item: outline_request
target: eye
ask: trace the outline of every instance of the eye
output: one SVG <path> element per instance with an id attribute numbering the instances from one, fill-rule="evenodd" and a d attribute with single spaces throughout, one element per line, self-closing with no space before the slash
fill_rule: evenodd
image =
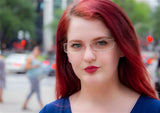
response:
<path id="1" fill-rule="evenodd" d="M 108 42 L 104 40 L 100 40 L 99 42 L 98 40 L 96 44 L 100 46 L 107 45 L 108 43 Z"/>
<path id="2" fill-rule="evenodd" d="M 82 47 L 82 44 L 78 43 L 72 43 L 71 46 L 71 48 L 78 48 Z"/>

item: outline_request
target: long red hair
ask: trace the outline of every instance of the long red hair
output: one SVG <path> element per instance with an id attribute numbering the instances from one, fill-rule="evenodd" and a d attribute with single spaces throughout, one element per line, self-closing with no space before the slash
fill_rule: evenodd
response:
<path id="1" fill-rule="evenodd" d="M 124 53 L 125 57 L 121 58 L 120 59 L 118 68 L 119 74 L 119 78 L 121 82 L 121 83 L 130 88 L 143 95 L 146 95 L 157 99 L 156 93 L 150 83 L 150 78 L 142 60 L 140 52 L 139 43 L 133 26 L 126 14 L 123 12 L 121 8 L 114 3 L 108 0 L 80 0 L 80 1 L 72 4 L 66 9 L 60 20 L 57 31 L 56 40 L 57 47 L 56 56 L 56 62 L 57 66 L 56 71 L 56 95 L 57 99 L 62 97 L 66 97 L 80 90 L 81 86 L 80 81 L 75 74 L 70 63 L 68 62 L 68 58 L 66 53 L 64 52 L 63 47 L 63 43 L 67 41 L 67 32 L 70 20 L 72 16 L 76 16 L 81 17 L 87 19 L 98 19 L 102 21 L 110 31 L 120 49 Z"/>

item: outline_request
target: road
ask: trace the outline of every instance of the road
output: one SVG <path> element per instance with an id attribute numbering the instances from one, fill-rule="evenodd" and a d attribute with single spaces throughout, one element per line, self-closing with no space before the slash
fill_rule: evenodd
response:
<path id="1" fill-rule="evenodd" d="M 27 77 L 26 74 L 7 74 L 6 79 L 6 88 L 4 89 L 3 98 L 4 103 L 0 103 L 0 113 L 39 113 L 40 109 L 41 109 L 38 103 L 37 99 L 36 94 L 33 95 L 30 100 L 28 104 L 28 108 L 29 109 L 25 110 L 22 109 L 23 103 L 29 91 L 30 85 Z M 55 78 L 53 77 L 45 77 L 40 83 L 41 88 L 41 92 L 42 100 L 44 104 L 44 105 L 54 100 L 55 100 L 54 92 L 55 86 Z"/>

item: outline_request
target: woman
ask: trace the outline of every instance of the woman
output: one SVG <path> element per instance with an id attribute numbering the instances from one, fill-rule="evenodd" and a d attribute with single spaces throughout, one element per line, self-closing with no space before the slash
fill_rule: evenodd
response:
<path id="1" fill-rule="evenodd" d="M 39 54 L 40 56 L 40 52 L 41 52 L 39 47 L 37 46 L 36 45 L 33 49 L 33 50 L 32 54 L 34 55 L 29 56 L 26 63 L 27 75 L 29 79 L 31 88 L 30 87 L 30 91 L 23 105 L 23 109 L 27 109 L 27 105 L 29 101 L 29 100 L 33 94 L 35 92 L 36 92 L 38 101 L 40 105 L 41 109 L 43 106 L 43 105 L 40 95 L 40 89 L 38 76 L 41 76 L 42 72 L 41 70 L 43 69 L 40 68 L 41 62 L 38 58 Z"/>
<path id="2" fill-rule="evenodd" d="M 59 23 L 57 31 L 57 51 L 56 55 L 57 59 L 56 78 L 56 92 L 57 100 L 45 106 L 40 112 L 41 113 L 112 113 L 158 113 L 160 110 L 160 102 L 157 98 L 156 94 L 155 89 L 153 89 L 150 83 L 150 79 L 141 58 L 138 40 L 133 26 L 128 18 L 122 10 L 117 5 L 112 2 L 108 0 L 81 0 L 78 2 L 73 4 L 67 8 L 62 17 Z"/>
<path id="3" fill-rule="evenodd" d="M 3 56 L 0 54 L 0 103 L 4 102 L 3 101 L 3 90 L 5 87 L 6 83 L 6 79 L 5 75 L 6 77 L 5 70 L 5 64 Z"/>

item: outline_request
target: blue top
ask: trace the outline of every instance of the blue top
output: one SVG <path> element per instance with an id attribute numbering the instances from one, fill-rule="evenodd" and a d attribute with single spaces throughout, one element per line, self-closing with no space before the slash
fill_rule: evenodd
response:
<path id="1" fill-rule="evenodd" d="M 42 73 L 40 67 L 38 67 L 36 68 L 28 69 L 27 71 L 27 75 L 30 77 L 35 77 L 41 74 Z M 32 66 L 39 65 L 41 65 L 41 61 L 37 59 L 33 56 L 30 56 L 32 60 L 31 63 Z"/>
<path id="2" fill-rule="evenodd" d="M 147 96 L 143 96 L 141 95 L 137 101 L 131 112 L 132 113 L 160 113 L 160 101 L 149 97 Z M 48 104 L 38 113 L 72 113 L 71 110 L 70 106 L 69 97 L 65 97 L 67 98 L 62 98 Z"/>

